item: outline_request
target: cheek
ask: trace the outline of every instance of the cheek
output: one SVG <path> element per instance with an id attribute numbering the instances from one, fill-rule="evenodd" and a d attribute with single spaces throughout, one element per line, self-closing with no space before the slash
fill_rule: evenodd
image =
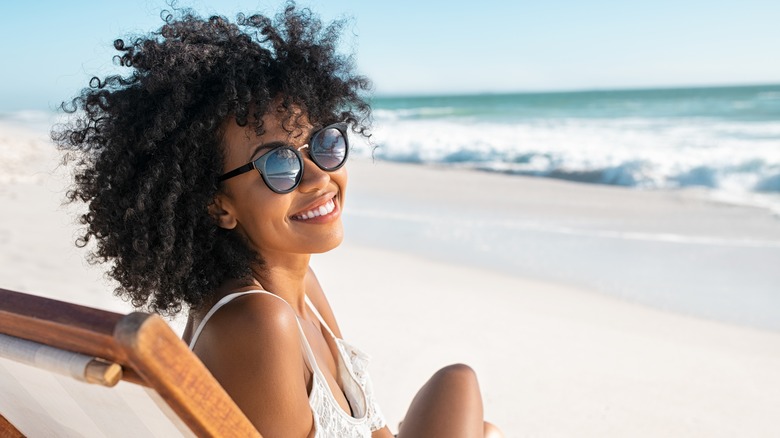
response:
<path id="1" fill-rule="evenodd" d="M 269 252 L 285 252 L 289 251 L 291 233 L 289 225 L 285 221 L 285 217 L 276 216 L 262 215 L 258 214 L 248 220 L 243 226 L 242 232 L 254 249 L 264 256 Z"/>
<path id="2" fill-rule="evenodd" d="M 287 216 L 290 206 L 287 198 L 262 188 L 266 190 L 257 189 L 249 191 L 242 196 L 240 205 L 238 205 L 237 218 L 241 225 L 242 231 L 252 244 L 260 249 L 264 246 L 274 246 L 279 237 L 289 225 L 289 220 Z"/>
<path id="3" fill-rule="evenodd" d="M 332 177 L 339 187 L 342 192 L 345 192 L 347 187 L 348 181 L 348 172 L 346 166 L 344 166 L 338 170 L 339 171 L 334 172 Z"/>
<path id="4" fill-rule="evenodd" d="M 275 199 L 269 203 L 267 199 L 263 202 L 258 200 L 257 204 L 251 209 L 247 221 L 252 224 L 256 232 L 263 235 L 268 239 L 271 239 L 290 226 L 288 215 L 291 207 L 288 202 L 283 202 L 284 200 L 279 194 L 273 194 L 277 198 L 283 199 Z"/>

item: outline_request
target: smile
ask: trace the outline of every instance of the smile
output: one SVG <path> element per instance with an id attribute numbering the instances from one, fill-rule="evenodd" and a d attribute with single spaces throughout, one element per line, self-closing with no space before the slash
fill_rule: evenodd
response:
<path id="1" fill-rule="evenodd" d="M 336 206 L 333 198 L 322 205 L 313 209 L 296 214 L 292 216 L 293 219 L 298 220 L 307 220 L 322 216 L 325 216 L 331 213 L 335 210 Z"/>

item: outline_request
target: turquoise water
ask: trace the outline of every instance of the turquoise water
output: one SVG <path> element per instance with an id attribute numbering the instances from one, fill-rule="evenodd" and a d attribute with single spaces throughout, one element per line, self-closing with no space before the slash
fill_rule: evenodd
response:
<path id="1" fill-rule="evenodd" d="M 453 119 L 465 122 L 491 121 L 507 123 L 536 119 L 580 118 L 586 119 L 643 118 L 705 118 L 726 121 L 780 121 L 780 85 L 761 86 L 628 90 L 469 95 L 465 96 L 446 96 L 378 97 L 373 100 L 374 106 L 382 116 L 396 117 L 408 119 Z"/>

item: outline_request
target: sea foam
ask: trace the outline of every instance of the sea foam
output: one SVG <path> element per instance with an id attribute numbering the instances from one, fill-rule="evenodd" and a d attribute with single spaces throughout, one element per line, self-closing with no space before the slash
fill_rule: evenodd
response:
<path id="1" fill-rule="evenodd" d="M 501 96 L 488 99 L 483 96 L 443 98 L 394 98 L 378 102 L 374 135 L 371 140 L 374 150 L 365 144 L 356 146 L 356 153 L 391 161 L 464 167 L 501 173 L 557 178 L 580 182 L 616 185 L 646 189 L 706 188 L 714 196 L 768 205 L 780 213 L 780 116 L 780 92 L 777 87 L 750 88 L 640 92 L 585 93 Z"/>

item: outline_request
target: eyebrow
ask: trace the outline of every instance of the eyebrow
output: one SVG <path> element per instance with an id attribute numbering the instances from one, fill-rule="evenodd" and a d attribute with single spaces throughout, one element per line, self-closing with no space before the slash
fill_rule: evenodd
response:
<path id="1" fill-rule="evenodd" d="M 258 157 L 258 153 L 266 149 L 271 149 L 282 146 L 295 147 L 290 144 L 282 141 L 274 141 L 272 142 L 258 145 L 255 149 L 250 157 L 252 161 Z M 318 132 L 324 129 L 326 126 L 320 126 L 316 127 L 313 127 L 310 133 L 310 139 Z"/>
<path id="2" fill-rule="evenodd" d="M 280 141 L 276 141 L 272 142 L 258 145 L 250 156 L 251 160 L 255 160 L 258 156 L 259 152 L 260 152 L 266 149 L 271 149 L 276 148 L 282 146 L 288 146 L 288 144 L 284 142 Z"/>

